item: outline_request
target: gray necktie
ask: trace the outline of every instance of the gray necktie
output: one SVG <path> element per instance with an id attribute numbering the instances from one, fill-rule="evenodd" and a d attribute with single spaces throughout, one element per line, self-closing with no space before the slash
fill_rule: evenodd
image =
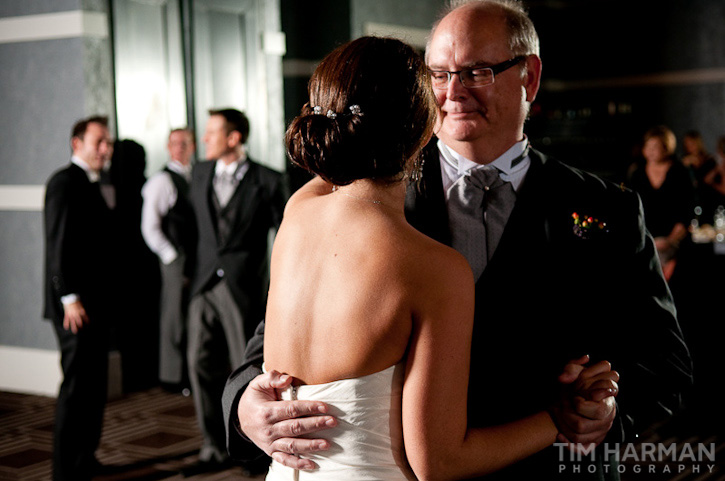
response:
<path id="1" fill-rule="evenodd" d="M 502 233 L 515 201 L 515 193 L 510 182 L 506 182 L 499 178 L 499 170 L 492 166 L 481 166 L 460 177 L 449 189 L 448 208 L 453 247 L 467 258 L 473 271 L 475 279 L 479 278 L 498 245 Z"/>
<path id="2" fill-rule="evenodd" d="M 215 175 L 213 184 L 215 193 L 220 205 L 222 208 L 226 206 L 234 193 L 237 184 L 236 179 L 234 174 L 225 171 L 216 175 Z"/>

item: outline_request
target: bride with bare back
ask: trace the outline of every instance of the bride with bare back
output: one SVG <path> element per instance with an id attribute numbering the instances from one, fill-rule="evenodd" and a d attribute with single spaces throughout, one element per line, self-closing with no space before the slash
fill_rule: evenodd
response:
<path id="1" fill-rule="evenodd" d="M 290 198 L 273 249 L 264 346 L 265 370 L 293 376 L 291 386 L 280 394 L 283 399 L 315 399 L 327 402 L 338 425 L 316 435 L 329 441 L 331 449 L 306 456 L 318 468 L 299 472 L 274 460 L 266 480 L 456 479 L 494 471 L 554 444 L 558 431 L 548 412 L 543 411 L 502 427 L 467 429 L 467 397 L 475 283 L 468 262 L 456 251 L 421 234 L 406 222 L 404 211 L 406 181 L 418 171 L 417 155 L 432 135 L 437 111 L 425 63 L 412 48 L 398 40 L 364 37 L 337 48 L 320 63 L 309 84 L 310 100 L 288 129 L 286 140 L 292 162 L 318 175 Z M 592 376 L 582 389 L 600 388 L 607 383 L 606 372 Z M 582 367 L 568 364 L 575 373 Z"/>

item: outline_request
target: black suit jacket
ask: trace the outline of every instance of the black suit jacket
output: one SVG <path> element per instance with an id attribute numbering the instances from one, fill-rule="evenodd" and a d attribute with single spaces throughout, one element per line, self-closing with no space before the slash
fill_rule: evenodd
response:
<path id="1" fill-rule="evenodd" d="M 212 202 L 213 190 L 212 184 L 216 161 L 199 162 L 193 170 L 190 195 L 198 227 L 197 260 L 191 295 L 199 294 L 214 282 L 217 270 L 221 269 L 238 307 L 245 319 L 261 319 L 264 313 L 268 279 L 268 237 L 270 229 L 278 227 L 281 221 L 287 194 L 281 174 L 247 159 L 250 167 L 237 187 L 231 202 L 240 202 L 241 206 L 231 228 L 231 233 L 225 243 L 220 243 L 218 238 L 216 216 Z M 251 338 L 256 322 L 250 322 L 246 333 L 247 339 Z"/>
<path id="2" fill-rule="evenodd" d="M 652 239 L 646 232 L 640 203 L 636 194 L 532 151 L 530 169 L 517 195 L 516 203 L 496 252 L 477 283 L 469 398 L 469 425 L 477 427 L 504 423 L 547 408 L 557 396 L 557 377 L 567 361 L 588 353 L 594 360 L 607 359 L 622 376 L 618 405 L 619 416 L 607 442 L 621 442 L 625 432 L 632 434 L 679 407 L 681 393 L 691 381 L 691 362 L 676 319 L 670 292 L 662 276 Z M 409 188 L 405 212 L 410 223 L 424 233 L 444 243 L 451 244 L 437 148 L 433 141 L 425 153 L 423 181 L 417 188 Z M 551 448 L 493 476 L 500 479 L 565 479 L 574 471 L 559 473 L 558 448 Z M 246 364 L 230 377 L 225 393 L 226 411 L 234 411 L 241 390 L 257 374 L 262 355 L 262 342 L 256 338 L 249 345 Z M 230 452 L 242 457 L 253 453 L 236 430 L 231 416 L 228 423 Z M 592 216 L 606 223 L 606 228 L 582 234 L 575 231 L 573 215 Z M 579 477 L 587 478 L 586 466 Z"/>
<path id="3" fill-rule="evenodd" d="M 531 167 L 517 195 L 516 203 L 497 249 L 477 284 L 469 396 L 469 426 L 501 424 L 548 407 L 558 394 L 556 379 L 566 361 L 588 353 L 594 361 L 607 359 L 621 375 L 621 392 L 618 398 L 618 419 L 606 442 L 614 443 L 632 439 L 634 435 L 680 407 L 682 393 L 691 385 L 691 361 L 676 318 L 672 297 L 662 275 L 652 237 L 646 232 L 641 204 L 636 193 L 564 164 L 531 150 Z M 437 149 L 427 149 L 423 181 L 418 190 L 409 191 L 406 204 L 409 221 L 420 230 L 442 242 L 451 244 Z M 573 470 L 558 475 L 558 448 L 552 448 L 498 475 L 503 479 L 527 479 L 551 477 L 564 480 Z M 576 212 L 581 218 L 592 217 L 606 224 L 605 228 L 578 229 L 573 217 Z"/>
<path id="4" fill-rule="evenodd" d="M 115 215 L 107 206 L 100 192 L 99 183 L 91 183 L 83 169 L 73 163 L 51 175 L 46 187 L 44 215 L 45 245 L 45 293 L 44 318 L 62 321 L 64 313 L 60 298 L 76 292 L 90 317 L 97 311 L 108 312 L 113 311 L 113 297 L 116 293 L 117 267 L 114 263 L 112 253 L 117 251 L 116 242 L 118 236 L 115 230 Z"/>

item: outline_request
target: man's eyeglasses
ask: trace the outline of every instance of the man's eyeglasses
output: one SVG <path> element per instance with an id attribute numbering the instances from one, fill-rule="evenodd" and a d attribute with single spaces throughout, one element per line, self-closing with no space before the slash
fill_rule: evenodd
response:
<path id="1" fill-rule="evenodd" d="M 494 79 L 495 75 L 501 73 L 519 63 L 528 56 L 522 55 L 489 67 L 476 67 L 468 68 L 457 71 L 429 70 L 431 78 L 432 87 L 436 89 L 447 89 L 449 83 L 453 75 L 457 74 L 463 86 L 467 88 L 479 88 L 494 83 Z"/>

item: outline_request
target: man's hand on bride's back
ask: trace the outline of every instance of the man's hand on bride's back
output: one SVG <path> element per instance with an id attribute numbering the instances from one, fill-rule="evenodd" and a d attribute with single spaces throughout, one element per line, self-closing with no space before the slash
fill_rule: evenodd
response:
<path id="1" fill-rule="evenodd" d="M 589 362 L 588 355 L 567 364 L 558 381 L 562 384 L 561 396 L 550 412 L 560 432 L 558 441 L 570 444 L 570 449 L 577 451 L 578 446 L 602 443 L 613 424 L 616 414 L 616 405 L 615 398 L 619 391 L 619 374 L 611 368 L 611 364 L 606 361 L 601 361 L 589 366 L 585 365 Z"/>
<path id="2" fill-rule="evenodd" d="M 299 455 L 327 450 L 330 446 L 329 440 L 301 438 L 299 436 L 320 431 L 337 425 L 337 420 L 327 414 L 329 408 L 325 403 L 317 401 L 281 401 L 278 393 L 291 385 L 293 377 L 274 371 L 255 377 L 250 383 L 240 399 L 238 406 L 238 416 L 241 430 L 253 442 L 276 461 L 291 468 L 307 470 L 317 468 L 316 464 L 308 459 L 300 458 Z"/>

